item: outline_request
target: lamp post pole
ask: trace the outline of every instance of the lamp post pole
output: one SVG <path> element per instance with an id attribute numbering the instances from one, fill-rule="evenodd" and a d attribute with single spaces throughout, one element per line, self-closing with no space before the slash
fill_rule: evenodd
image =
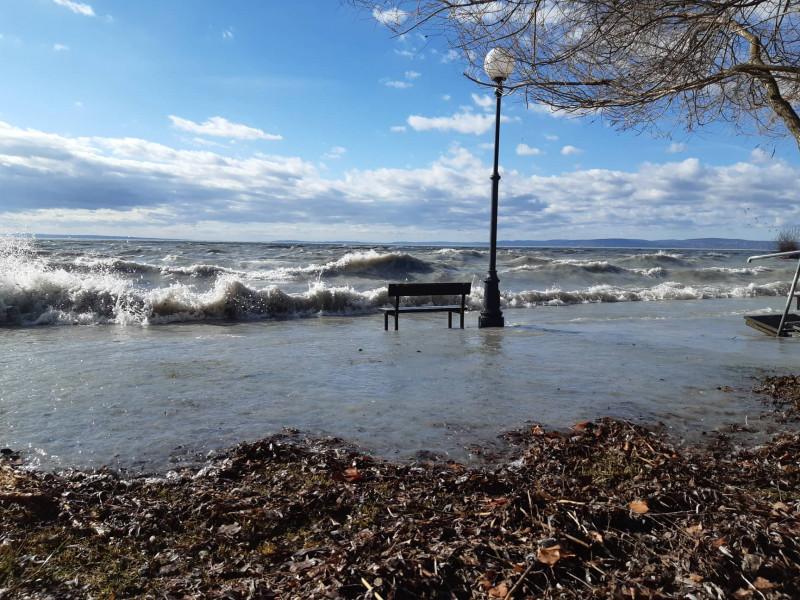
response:
<path id="1" fill-rule="evenodd" d="M 496 113 L 493 173 L 491 177 L 492 183 L 491 229 L 490 238 L 490 264 L 487 276 L 484 282 L 484 289 L 483 308 L 480 315 L 478 324 L 479 328 L 504 326 L 504 318 L 501 310 L 500 301 L 499 280 L 496 269 L 496 256 L 499 182 L 500 178 L 499 169 L 499 146 L 501 102 L 503 90 L 503 78 L 495 78 Z"/>

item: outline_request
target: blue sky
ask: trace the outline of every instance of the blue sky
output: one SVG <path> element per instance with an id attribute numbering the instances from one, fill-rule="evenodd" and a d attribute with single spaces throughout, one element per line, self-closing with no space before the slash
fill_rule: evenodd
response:
<path id="1" fill-rule="evenodd" d="M 488 235 L 493 105 L 491 96 L 463 76 L 463 60 L 441 39 L 414 32 L 397 39 L 375 16 L 334 0 L 308 2 L 256 1 L 0 0 L 0 230 L 247 240 L 293 239 L 424 240 L 483 241 Z M 689 136 L 678 129 L 669 137 L 614 131 L 601 121 L 568 118 L 511 97 L 504 101 L 500 239 L 729 236 L 769 239 L 781 227 L 798 223 L 800 154 L 794 141 L 742 136 L 719 125 Z"/>

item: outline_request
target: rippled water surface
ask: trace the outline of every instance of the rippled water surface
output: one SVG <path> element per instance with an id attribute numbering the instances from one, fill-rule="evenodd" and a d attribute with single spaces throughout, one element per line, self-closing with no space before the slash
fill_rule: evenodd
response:
<path id="1" fill-rule="evenodd" d="M 445 315 L 402 317 L 400 332 L 384 332 L 377 308 L 386 303 L 385 286 L 388 281 L 474 281 L 471 306 L 480 307 L 480 282 L 488 257 L 478 248 L 350 247 L 326 245 L 214 244 L 185 242 L 3 241 L 0 253 L 0 444 L 25 450 L 44 467 L 113 465 L 160 470 L 182 457 L 272 433 L 285 426 L 346 437 L 386 456 L 409 457 L 424 449 L 469 460 L 469 445 L 491 441 L 498 433 L 530 419 L 559 427 L 604 414 L 665 422 L 679 434 L 692 436 L 727 422 L 757 418 L 761 406 L 749 391 L 754 375 L 797 366 L 797 341 L 771 339 L 744 327 L 744 312 L 781 309 L 794 264 L 778 261 L 746 265 L 743 252 L 680 251 L 503 249 L 498 260 L 507 329 L 477 330 L 477 313 L 468 314 L 466 330 L 447 330 Z"/>

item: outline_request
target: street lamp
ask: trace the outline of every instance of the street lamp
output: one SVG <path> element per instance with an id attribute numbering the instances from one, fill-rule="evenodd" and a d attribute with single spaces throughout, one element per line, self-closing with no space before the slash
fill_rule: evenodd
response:
<path id="1" fill-rule="evenodd" d="M 501 100 L 503 92 L 503 82 L 512 74 L 515 64 L 514 59 L 507 50 L 500 48 L 494 48 L 485 56 L 484 67 L 485 71 L 491 80 L 495 82 L 496 112 L 494 155 L 494 165 L 492 177 L 492 203 L 490 249 L 490 264 L 488 273 L 485 280 L 483 306 L 478 323 L 479 328 L 490 327 L 504 327 L 504 319 L 500 305 L 499 279 L 496 270 L 497 218 L 498 213 L 499 167 L 499 143 Z"/>

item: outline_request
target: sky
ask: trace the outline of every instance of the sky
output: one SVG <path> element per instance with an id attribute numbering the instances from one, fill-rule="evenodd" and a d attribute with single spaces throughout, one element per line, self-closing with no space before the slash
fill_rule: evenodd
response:
<path id="1" fill-rule="evenodd" d="M 0 232 L 112 235 L 218 240 L 488 241 L 495 98 L 487 90 L 464 77 L 464 59 L 442 37 L 414 31 L 398 38 L 385 25 L 386 13 L 357 10 L 345 1 L 220 0 L 0 0 Z M 772 240 L 780 229 L 800 224 L 800 153 L 795 141 L 744 135 L 719 124 L 689 135 L 667 123 L 660 134 L 615 131 L 598 117 L 571 118 L 511 95 L 503 99 L 499 239 L 543 239 L 735 237 Z"/>

